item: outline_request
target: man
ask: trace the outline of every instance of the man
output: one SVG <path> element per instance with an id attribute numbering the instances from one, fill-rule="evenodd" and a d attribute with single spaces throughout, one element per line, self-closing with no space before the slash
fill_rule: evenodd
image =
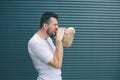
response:
<path id="1" fill-rule="evenodd" d="M 38 72 L 38 76 L 37 80 L 62 80 L 61 74 L 61 70 L 63 55 L 63 46 L 62 41 L 64 33 L 64 28 L 59 28 L 58 25 L 58 18 L 57 14 L 51 12 L 47 12 L 43 14 L 40 21 L 40 28 L 38 30 L 32 37 L 29 41 L 28 44 L 28 50 L 31 58 L 35 67 Z M 56 38 L 56 47 L 53 43 L 51 38 L 54 37 Z"/>

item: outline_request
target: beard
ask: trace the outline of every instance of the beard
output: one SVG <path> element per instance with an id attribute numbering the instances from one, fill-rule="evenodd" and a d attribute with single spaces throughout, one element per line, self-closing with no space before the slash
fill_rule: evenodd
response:
<path id="1" fill-rule="evenodd" d="M 50 33 L 49 27 L 46 32 L 49 37 L 54 38 L 55 38 L 55 33 Z"/>

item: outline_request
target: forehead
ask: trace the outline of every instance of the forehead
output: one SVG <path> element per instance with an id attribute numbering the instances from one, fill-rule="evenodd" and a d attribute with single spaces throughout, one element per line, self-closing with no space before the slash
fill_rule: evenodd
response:
<path id="1" fill-rule="evenodd" d="M 51 23 L 58 23 L 57 19 L 53 17 L 51 17 L 50 20 Z"/>

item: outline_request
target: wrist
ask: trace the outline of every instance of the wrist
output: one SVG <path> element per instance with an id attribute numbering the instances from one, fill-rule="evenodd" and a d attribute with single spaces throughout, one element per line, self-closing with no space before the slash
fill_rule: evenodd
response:
<path id="1" fill-rule="evenodd" d="M 62 44 L 62 40 L 56 40 L 57 45 L 58 44 Z"/>
<path id="2" fill-rule="evenodd" d="M 57 43 L 62 43 L 62 40 L 56 40 Z"/>

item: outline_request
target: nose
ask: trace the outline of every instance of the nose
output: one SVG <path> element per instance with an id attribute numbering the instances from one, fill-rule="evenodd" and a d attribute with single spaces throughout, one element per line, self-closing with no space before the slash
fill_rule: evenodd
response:
<path id="1" fill-rule="evenodd" d="M 56 29 L 57 31 L 59 27 L 59 26 L 57 24 Z"/>

